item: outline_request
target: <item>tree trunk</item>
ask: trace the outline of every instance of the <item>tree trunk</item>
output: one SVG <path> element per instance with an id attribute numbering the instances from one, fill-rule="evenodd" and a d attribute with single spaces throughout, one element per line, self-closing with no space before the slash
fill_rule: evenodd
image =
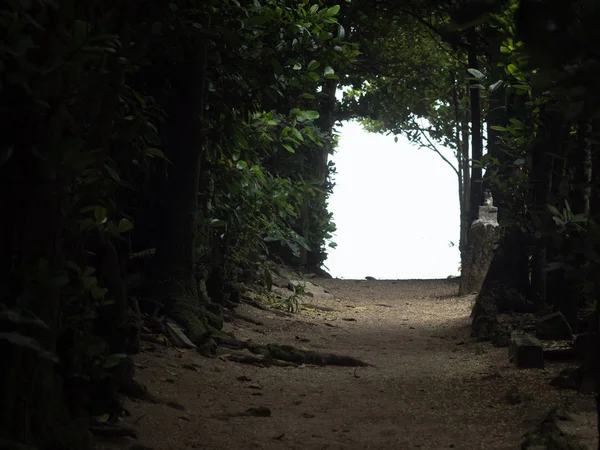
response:
<path id="1" fill-rule="evenodd" d="M 578 127 L 578 145 L 577 143 L 578 152 L 571 152 L 573 155 L 573 161 L 569 164 L 575 168 L 573 188 L 575 191 L 571 201 L 571 205 L 572 211 L 576 214 L 583 214 L 588 218 L 590 211 L 590 202 L 592 173 L 591 126 L 588 122 L 582 121 Z"/>
<path id="2" fill-rule="evenodd" d="M 596 261 L 591 268 L 590 278 L 594 281 L 594 290 L 593 292 L 596 303 L 593 313 L 589 316 L 589 329 L 590 337 L 584 358 L 582 369 L 582 379 L 581 390 L 585 393 L 590 393 L 596 390 L 596 397 L 598 421 L 598 433 L 600 437 L 600 388 L 600 359 L 598 353 L 600 349 L 600 300 L 600 265 Z M 593 137 L 593 143 L 591 147 L 592 155 L 591 178 L 592 182 L 591 187 L 591 192 L 589 204 L 589 216 L 591 224 L 595 224 L 597 228 L 600 224 L 600 182 L 596 174 L 600 173 L 600 147 L 597 140 L 600 133 L 600 120 L 594 118 L 591 128 L 585 131 L 592 131 L 587 137 Z M 590 236 L 594 239 L 588 241 L 587 245 L 594 247 L 594 241 L 597 237 Z M 598 252 L 598 245 L 596 241 L 595 251 Z"/>
<path id="3" fill-rule="evenodd" d="M 530 294 L 528 240 L 523 231 L 511 224 L 511 206 L 511 201 L 492 179 L 494 177 L 505 177 L 512 176 L 512 174 L 499 172 L 487 177 L 491 181 L 489 185 L 492 192 L 495 204 L 498 208 L 498 222 L 503 229 L 504 235 L 500 240 L 496 249 L 487 275 L 472 312 L 473 320 L 473 331 L 476 335 L 481 333 L 480 324 L 487 317 L 493 317 L 500 312 L 509 311 L 533 311 L 533 305 L 529 302 Z M 493 145 L 489 147 L 490 155 L 498 159 L 501 165 L 509 158 L 498 145 Z M 507 107 L 514 106 L 507 100 Z M 512 101 L 521 100 L 512 97 Z"/>
<path id="4" fill-rule="evenodd" d="M 335 120 L 334 116 L 336 101 L 337 80 L 325 80 L 321 93 L 322 99 L 319 106 L 319 118 L 317 121 L 317 125 L 322 132 L 331 137 Z M 325 143 L 317 153 L 312 162 L 313 172 L 319 188 L 322 192 L 317 195 L 312 201 L 317 203 L 313 206 L 321 211 L 325 212 L 327 207 L 327 201 L 326 186 L 328 174 L 328 161 L 331 150 L 331 146 Z M 318 242 L 313 239 L 307 239 L 314 234 L 313 226 L 310 222 L 310 212 L 307 203 L 302 207 L 302 225 L 304 237 L 311 246 L 311 250 L 305 253 L 305 260 L 303 264 L 308 272 L 315 272 L 319 270 L 326 256 L 323 253 L 321 247 L 325 242 Z M 301 248 L 301 258 L 305 250 Z"/>
<path id="5" fill-rule="evenodd" d="M 172 162 L 168 171 L 168 189 L 162 234 L 158 242 L 156 257 L 162 284 L 165 290 L 165 306 L 171 317 L 186 328 L 192 341 L 202 346 L 209 339 L 209 329 L 203 321 L 203 311 L 200 304 L 196 271 L 196 232 L 198 209 L 198 194 L 201 164 L 204 142 L 203 117 L 206 74 L 207 44 L 203 42 L 198 45 L 191 45 L 186 54 L 191 56 L 190 62 L 177 64 L 175 68 L 175 78 L 168 109 L 168 122 L 165 127 L 168 140 L 168 156 Z"/>
<path id="6" fill-rule="evenodd" d="M 594 311 L 589 320 L 589 331 L 591 339 L 589 340 L 582 369 L 583 373 L 582 388 L 586 383 L 596 390 L 597 422 L 598 437 L 600 438 L 600 359 L 598 353 L 600 349 L 600 300 L 600 264 L 596 263 L 594 266 L 595 271 L 591 274 L 594 281 L 594 294 L 596 301 Z M 592 128 L 596 143 L 591 147 L 595 158 L 592 158 L 591 177 L 593 184 L 591 189 L 590 204 L 590 220 L 598 226 L 600 223 L 600 184 L 597 175 L 594 180 L 594 175 L 600 172 L 600 160 L 598 157 L 600 153 L 600 145 L 597 144 L 597 138 L 600 133 L 600 121 L 596 118 L 592 124 Z M 600 449 L 600 439 L 597 447 Z M 595 381 L 590 384 L 589 380 Z"/>
<path id="7" fill-rule="evenodd" d="M 546 209 L 546 204 L 550 203 L 552 198 L 562 199 L 564 194 L 559 191 L 563 180 L 568 182 L 569 173 L 566 169 L 566 164 L 569 153 L 569 144 L 571 125 L 565 122 L 562 113 L 553 112 L 543 119 L 544 123 L 548 123 L 547 142 L 545 146 L 545 170 L 551 171 L 543 181 L 548 191 L 546 198 L 538 202 L 539 207 Z M 578 310 L 578 295 L 570 295 L 570 289 L 565 268 L 559 268 L 548 272 L 547 277 L 547 303 L 557 308 L 571 324 L 575 326 Z M 546 242 L 548 263 L 554 261 L 558 258 L 562 259 L 564 252 L 550 241 Z M 546 215 L 549 226 L 554 227 L 547 211 Z"/>
<path id="8" fill-rule="evenodd" d="M 460 215 L 460 225 L 459 248 L 461 264 L 462 269 L 465 259 L 465 255 L 468 243 L 468 228 L 469 224 L 466 218 L 469 214 L 468 201 L 465 190 L 467 184 L 465 180 L 470 179 L 467 173 L 468 169 L 468 149 L 468 139 L 461 135 L 462 131 L 463 118 L 460 108 L 459 83 L 456 74 L 452 74 L 453 93 L 455 130 L 455 143 L 457 160 L 458 184 L 459 205 Z M 467 160 L 467 164 L 463 163 Z"/>
<path id="9" fill-rule="evenodd" d="M 462 151 L 461 150 L 462 160 L 463 186 L 463 207 L 461 211 L 461 218 L 462 224 L 461 233 L 461 239 L 464 239 L 465 244 L 462 250 L 466 250 L 468 243 L 468 233 L 471 222 L 471 184 L 470 161 L 469 133 L 468 116 L 468 112 L 465 112 L 465 116 L 461 122 L 461 129 Z"/>
<path id="10" fill-rule="evenodd" d="M 482 169 L 478 163 L 482 158 L 483 154 L 483 145 L 481 129 L 481 105 L 479 89 L 472 87 L 478 83 L 478 80 L 470 80 L 470 99 L 471 121 L 472 155 L 471 183 L 470 204 L 470 222 L 477 220 L 478 209 L 482 204 L 483 199 L 482 182 Z M 478 69 L 477 52 L 475 46 L 476 41 L 475 30 L 469 30 L 469 38 L 470 46 L 468 52 L 468 62 L 469 68 Z"/>
<path id="11" fill-rule="evenodd" d="M 555 142 L 557 132 L 553 132 L 554 127 L 560 128 L 560 124 L 554 122 L 549 114 L 545 114 L 544 126 L 538 130 L 538 138 L 531 151 L 532 157 L 532 165 L 530 179 L 531 187 L 533 212 L 538 215 L 540 228 L 534 236 L 531 266 L 531 283 L 533 299 L 537 311 L 543 310 L 547 304 L 547 286 L 549 275 L 546 269 L 548 262 L 548 241 L 544 231 L 551 228 L 546 205 L 550 202 L 549 198 L 552 188 L 552 174 L 554 163 L 554 157 L 552 153 L 557 151 L 552 147 L 560 146 L 562 142 Z M 562 275 L 555 272 L 553 278 L 556 282 Z"/>

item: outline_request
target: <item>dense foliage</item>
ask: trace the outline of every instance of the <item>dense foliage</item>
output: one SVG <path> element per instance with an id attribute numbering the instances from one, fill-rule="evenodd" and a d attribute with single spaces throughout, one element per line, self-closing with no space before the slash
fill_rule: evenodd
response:
<path id="1" fill-rule="evenodd" d="M 331 115 L 338 75 L 352 60 L 355 50 L 344 41 L 344 29 L 336 20 L 340 7 L 311 2 L 172 2 L 150 7 L 143 2 L 61 2 L 37 0 L 8 2 L 2 7 L 1 94 L 3 137 L 0 157 L 2 188 L 2 346 L 6 370 L 2 373 L 2 437 L 17 442 L 36 442 L 43 448 L 58 447 L 70 440 L 57 424 L 83 411 L 112 419 L 120 411 L 116 395 L 129 367 L 126 354 L 136 351 L 139 313 L 158 304 L 187 328 L 192 340 L 208 353 L 214 344 L 211 337 L 222 327 L 221 307 L 240 296 L 237 281 L 251 281 L 264 274 L 268 256 L 307 270 L 319 270 L 335 226 L 325 204 L 332 187 L 332 168 L 326 158 L 336 145 Z"/>

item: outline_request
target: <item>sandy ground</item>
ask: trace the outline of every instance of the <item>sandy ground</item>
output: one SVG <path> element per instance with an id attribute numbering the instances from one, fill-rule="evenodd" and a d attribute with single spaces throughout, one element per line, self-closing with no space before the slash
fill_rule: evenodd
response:
<path id="1" fill-rule="evenodd" d="M 552 362 L 544 369 L 517 370 L 508 363 L 508 349 L 497 349 L 485 343 L 474 342 L 469 335 L 469 318 L 473 297 L 456 298 L 457 282 L 450 280 L 382 281 L 317 280 L 318 284 L 329 290 L 336 298 L 302 297 L 303 309 L 299 314 L 274 314 L 243 305 L 237 311 L 264 323 L 259 326 L 240 320 L 226 326 L 239 339 L 263 343 L 273 342 L 356 357 L 374 366 L 363 368 L 301 366 L 264 368 L 202 357 L 194 352 L 148 346 L 136 357 L 137 377 L 152 393 L 183 406 L 184 410 L 167 406 L 127 401 L 126 408 L 132 415 L 125 420 L 138 428 L 139 440 L 119 443 L 100 442 L 98 449 L 176 450 L 193 449 L 414 449 L 518 449 L 525 433 L 535 427 L 555 404 L 572 403 L 577 411 L 574 422 L 568 422 L 569 431 L 578 434 L 590 448 L 596 448 L 594 401 L 575 392 L 555 390 L 547 383 L 566 365 Z M 269 407 L 270 417 L 234 416 L 251 408 Z M 311 305 L 325 306 L 335 311 L 314 310 Z"/>

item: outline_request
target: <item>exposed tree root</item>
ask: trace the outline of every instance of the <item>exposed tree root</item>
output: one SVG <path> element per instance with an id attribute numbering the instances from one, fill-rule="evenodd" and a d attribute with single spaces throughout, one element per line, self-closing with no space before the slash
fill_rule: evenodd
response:
<path id="1" fill-rule="evenodd" d="M 247 322 L 255 325 L 260 326 L 264 323 L 260 321 L 234 311 L 232 311 L 228 314 L 233 318 L 236 318 Z"/>
<path id="2" fill-rule="evenodd" d="M 93 435 L 109 438 L 114 438 L 131 437 L 136 439 L 138 438 L 137 431 L 132 428 L 122 424 L 116 425 L 103 425 L 94 425 L 90 426 L 90 431 Z"/>
<path id="3" fill-rule="evenodd" d="M 301 309 L 306 310 L 314 310 L 326 312 L 333 312 L 340 311 L 334 308 L 324 306 L 312 304 L 301 305 Z"/>
<path id="4" fill-rule="evenodd" d="M 132 399 L 140 400 L 145 401 L 151 403 L 158 404 L 165 403 L 161 399 L 150 393 L 146 388 L 146 387 L 134 380 L 127 385 L 122 387 L 120 391 L 122 394 Z"/>
<path id="5" fill-rule="evenodd" d="M 237 350 L 233 350 L 220 356 L 223 359 L 234 362 L 262 367 L 278 366 L 279 367 L 296 367 L 300 364 L 268 358 L 263 355 L 256 355 L 245 349 L 241 351 Z"/>
<path id="6" fill-rule="evenodd" d="M 352 357 L 298 349 L 292 346 L 273 344 L 261 345 L 229 338 L 218 337 L 216 340 L 219 345 L 226 348 L 235 349 L 246 349 L 255 355 L 261 355 L 260 363 L 265 364 L 269 364 L 273 365 L 275 361 L 284 361 L 299 364 L 310 364 L 322 366 L 328 365 L 356 367 L 367 367 L 372 365 Z"/>
<path id="7" fill-rule="evenodd" d="M 244 303 L 246 303 L 258 309 L 269 312 L 276 315 L 285 316 L 285 317 L 290 316 L 290 314 L 276 309 L 270 308 L 264 305 L 258 301 L 257 300 L 246 297 L 243 298 Z"/>

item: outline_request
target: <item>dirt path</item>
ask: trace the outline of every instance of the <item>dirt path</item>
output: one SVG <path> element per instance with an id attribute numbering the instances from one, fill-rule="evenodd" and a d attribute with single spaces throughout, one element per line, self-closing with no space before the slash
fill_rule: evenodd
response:
<path id="1" fill-rule="evenodd" d="M 242 305 L 237 311 L 261 321 L 264 325 L 255 325 L 239 320 L 227 327 L 240 339 L 250 339 L 259 343 L 275 342 L 357 357 L 375 366 L 365 368 L 315 367 L 308 366 L 263 368 L 204 358 L 191 351 L 149 348 L 135 359 L 139 367 L 137 377 L 153 393 L 181 404 L 185 412 L 166 406 L 131 402 L 126 405 L 139 429 L 139 442 L 156 450 L 187 449 L 406 449 L 410 448 L 517 449 L 525 432 L 535 427 L 552 406 L 560 402 L 575 402 L 583 412 L 570 427 L 594 446 L 593 402 L 570 391 L 559 391 L 549 387 L 548 382 L 563 366 L 555 363 L 543 370 L 518 371 L 509 365 L 506 350 L 475 342 L 469 338 L 469 316 L 473 298 L 456 298 L 457 284 L 449 280 L 411 281 L 362 281 L 318 280 L 319 284 L 328 289 L 337 298 L 305 298 L 302 314 L 280 316 Z M 232 416 L 252 408 L 269 407 L 271 417 Z M 336 311 L 314 310 L 311 305 L 331 308 Z"/>

